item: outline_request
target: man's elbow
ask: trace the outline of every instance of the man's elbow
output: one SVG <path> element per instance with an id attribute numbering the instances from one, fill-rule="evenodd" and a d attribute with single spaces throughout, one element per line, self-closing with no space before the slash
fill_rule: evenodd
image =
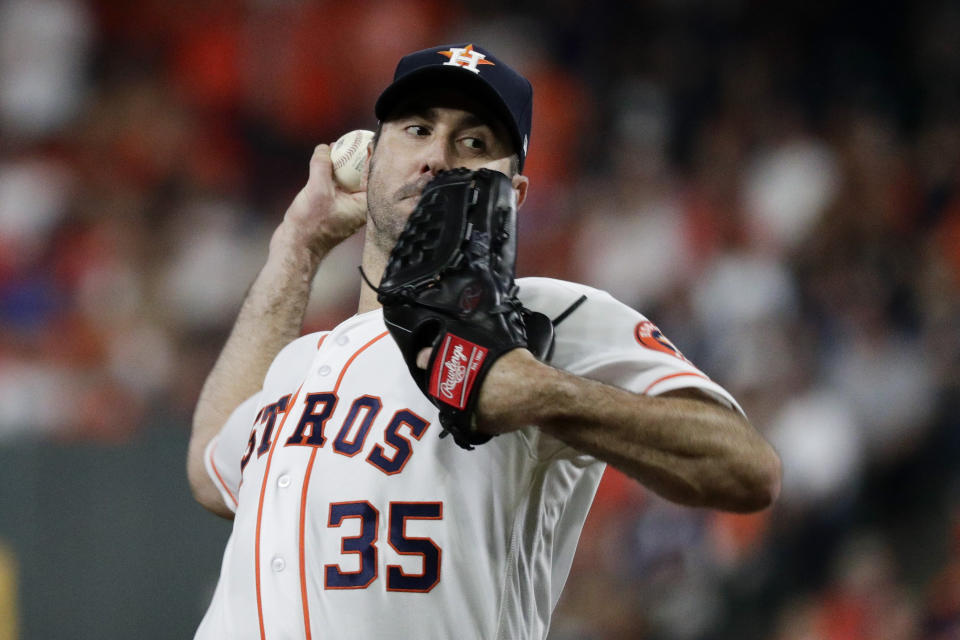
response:
<path id="1" fill-rule="evenodd" d="M 210 480 L 195 479 L 188 473 L 191 491 L 194 498 L 198 503 L 209 511 L 221 517 L 231 520 L 234 518 L 234 513 L 225 504 L 222 497 L 219 492 Z"/>
<path id="2" fill-rule="evenodd" d="M 762 510 L 771 507 L 778 497 L 781 489 L 782 473 L 781 461 L 775 450 L 768 445 L 762 451 L 753 456 L 746 462 L 738 475 L 739 483 L 732 502 L 725 506 L 727 510 L 744 513 L 748 513 Z"/>
<path id="3" fill-rule="evenodd" d="M 226 505 L 223 498 L 208 474 L 201 456 L 196 456 L 192 450 L 188 455 L 186 474 L 193 498 L 202 506 L 216 515 L 233 520 L 234 514 Z"/>

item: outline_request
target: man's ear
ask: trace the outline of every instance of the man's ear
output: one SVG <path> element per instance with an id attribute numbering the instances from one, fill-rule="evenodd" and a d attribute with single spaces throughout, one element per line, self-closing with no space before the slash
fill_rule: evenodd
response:
<path id="1" fill-rule="evenodd" d="M 370 141 L 367 146 L 366 151 L 366 156 L 362 172 L 361 181 L 361 190 L 366 191 L 369 179 L 370 162 L 375 148 L 374 142 Z"/>
<path id="2" fill-rule="evenodd" d="M 517 192 L 517 204 L 518 208 L 522 205 L 526 198 L 527 192 L 529 185 L 529 178 L 521 174 L 513 175 L 512 182 L 512 186 Z"/>

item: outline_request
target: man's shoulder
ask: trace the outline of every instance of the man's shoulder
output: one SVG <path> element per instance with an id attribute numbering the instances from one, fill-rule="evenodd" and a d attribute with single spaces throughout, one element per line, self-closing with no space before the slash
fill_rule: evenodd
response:
<path id="1" fill-rule="evenodd" d="M 276 360 L 294 358 L 307 354 L 312 356 L 318 349 L 326 335 L 330 333 L 329 329 L 305 334 L 295 339 L 286 345 L 277 355 Z"/>
<path id="2" fill-rule="evenodd" d="M 554 301 L 562 303 L 570 299 L 576 300 L 581 296 L 587 296 L 587 298 L 609 298 L 610 294 L 605 291 L 584 284 L 548 277 L 523 277 L 516 280 L 519 290 L 518 295 L 524 303 L 548 303 Z"/>
<path id="3" fill-rule="evenodd" d="M 275 386 L 288 387 L 293 383 L 294 387 L 300 381 L 312 362 L 323 339 L 330 331 L 318 331 L 301 336 L 284 346 L 274 359 L 268 371 L 264 381 L 264 388 Z"/>
<path id="4" fill-rule="evenodd" d="M 325 339 L 332 334 L 336 336 L 357 330 L 369 332 L 380 332 L 383 328 L 381 311 L 377 310 L 351 316 L 331 330 L 323 330 L 306 334 L 295 339 L 282 348 L 273 360 L 264 382 L 264 387 L 275 385 L 286 386 L 299 384 L 316 357 L 319 350 Z"/>
<path id="5" fill-rule="evenodd" d="M 612 306 L 628 308 L 603 290 L 579 283 L 547 277 L 526 277 L 515 280 L 519 288 L 518 296 L 527 308 L 543 313 L 552 319 L 563 313 L 573 305 L 589 304 L 592 309 L 608 308 Z"/>

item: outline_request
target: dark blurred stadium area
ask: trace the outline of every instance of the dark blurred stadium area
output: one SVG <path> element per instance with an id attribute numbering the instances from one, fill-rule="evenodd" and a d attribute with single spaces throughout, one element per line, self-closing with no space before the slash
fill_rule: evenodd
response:
<path id="1" fill-rule="evenodd" d="M 439 43 L 473 41 L 493 50 L 532 79 L 536 98 L 530 158 L 531 195 L 521 213 L 520 275 L 558 276 L 607 289 L 655 321 L 684 354 L 731 391 L 784 458 L 784 492 L 775 508 L 754 516 L 740 516 L 674 507 L 609 471 L 589 520 L 550 637 L 556 640 L 942 640 L 960 638 L 960 108 L 960 2 L 569 1 L 158 1 L 0 0 L 0 457 L 6 470 L 0 497 L 0 618 L 10 621 L 9 637 L 38 637 L 55 623 L 37 618 L 45 580 L 88 587 L 66 553 L 60 576 L 23 544 L 25 521 L 43 529 L 83 522 L 84 510 L 65 516 L 62 501 L 24 490 L 23 478 L 46 475 L 46 455 L 73 465 L 77 495 L 111 495 L 85 460 L 116 461 L 116 483 L 159 449 L 173 462 L 150 472 L 182 489 L 182 453 L 196 396 L 289 200 L 304 182 L 311 148 L 352 129 L 375 127 L 371 105 L 405 52 Z M 321 269 L 306 328 L 325 328 L 354 313 L 358 291 L 356 239 L 335 251 Z M 189 593 L 186 629 L 198 622 L 220 561 L 210 556 L 197 575 L 164 574 L 165 590 Z M 184 510 L 185 490 L 164 503 L 157 489 L 151 522 L 135 535 L 163 535 L 165 509 Z M 180 527 L 199 527 L 213 550 L 226 538 L 196 509 Z M 174 543 L 151 559 L 158 566 L 181 562 Z M 130 548 L 157 547 L 152 538 L 131 537 Z M 140 637 L 172 637 L 145 626 Z"/>

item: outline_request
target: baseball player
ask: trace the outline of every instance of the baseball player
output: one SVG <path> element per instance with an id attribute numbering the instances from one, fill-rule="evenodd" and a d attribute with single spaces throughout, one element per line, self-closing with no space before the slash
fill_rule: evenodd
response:
<path id="1" fill-rule="evenodd" d="M 446 430 L 435 401 L 415 382 L 416 368 L 440 367 L 444 381 L 459 385 L 465 375 L 427 349 L 413 357 L 401 351 L 386 325 L 376 289 L 409 216 L 436 175 L 454 168 L 489 169 L 505 174 L 507 195 L 521 206 L 529 188 L 523 169 L 531 127 L 532 88 L 526 79 L 478 45 L 439 46 L 406 55 L 374 107 L 380 126 L 369 148 L 365 191 L 348 193 L 333 182 L 328 145 L 318 146 L 310 162 L 309 178 L 271 238 L 268 260 L 249 291 L 232 332 L 200 395 L 188 455 L 188 474 L 197 501 L 235 523 L 224 553 L 219 583 L 196 635 L 198 639 L 545 639 L 585 518 L 607 462 L 661 495 L 682 504 L 740 511 L 763 509 L 777 496 L 780 473 L 777 455 L 748 422 L 733 397 L 692 365 L 648 319 L 598 289 L 548 278 L 517 279 L 521 306 L 547 316 L 555 334 L 548 355 L 514 347 L 499 356 L 475 386 L 468 424 L 477 446 L 438 436 Z M 311 282 L 326 253 L 365 226 L 362 268 L 371 285 L 362 284 L 358 313 L 330 330 L 299 336 Z"/>

